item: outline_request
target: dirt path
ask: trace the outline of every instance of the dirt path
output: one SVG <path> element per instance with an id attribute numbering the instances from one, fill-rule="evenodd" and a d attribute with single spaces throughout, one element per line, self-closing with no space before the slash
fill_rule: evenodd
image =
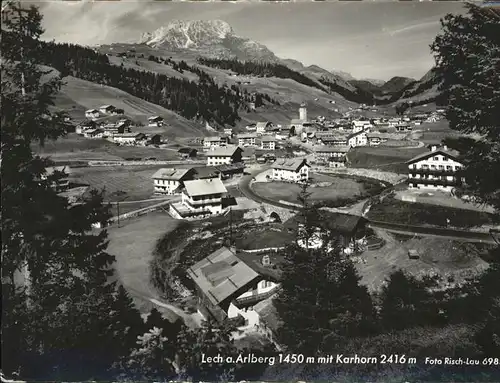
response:
<path id="1" fill-rule="evenodd" d="M 125 221 L 121 227 L 113 226 L 108 228 L 109 242 L 107 251 L 116 257 L 115 267 L 115 275 L 134 298 L 134 302 L 140 311 L 144 313 L 149 311 L 153 307 L 159 307 L 166 317 L 172 320 L 178 316 L 182 317 L 188 326 L 195 326 L 195 323 L 189 314 L 169 303 L 163 301 L 159 293 L 151 284 L 149 278 L 149 266 L 157 240 L 177 226 L 178 222 L 163 212 L 156 212 Z"/>

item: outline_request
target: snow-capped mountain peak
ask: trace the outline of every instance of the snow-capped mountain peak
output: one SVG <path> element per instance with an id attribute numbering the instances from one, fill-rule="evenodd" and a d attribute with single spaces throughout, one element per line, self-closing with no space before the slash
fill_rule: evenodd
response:
<path id="1" fill-rule="evenodd" d="M 261 60 L 277 61 L 278 59 L 267 47 L 252 40 L 237 36 L 230 25 L 226 22 L 221 20 L 201 20 L 183 21 L 177 20 L 171 22 L 167 25 L 159 28 L 155 31 L 143 34 L 139 42 L 154 48 L 159 48 L 169 50 L 180 50 L 187 49 L 197 52 L 202 55 L 229 58 L 236 58 L 246 60 L 256 59 Z"/>
<path id="2" fill-rule="evenodd" d="M 227 37 L 233 34 L 233 30 L 227 22 L 220 20 L 198 20 L 188 21 L 176 20 L 171 22 L 167 25 L 159 28 L 152 32 L 143 34 L 139 43 L 144 43 L 150 46 L 155 47 L 188 48 L 194 48 L 219 43 Z"/>

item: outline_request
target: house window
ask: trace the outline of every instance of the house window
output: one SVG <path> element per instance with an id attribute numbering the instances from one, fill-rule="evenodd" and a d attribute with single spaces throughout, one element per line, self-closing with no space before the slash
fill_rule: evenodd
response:
<path id="1" fill-rule="evenodd" d="M 437 156 L 433 158 L 435 160 L 433 161 L 438 161 L 439 159 L 439 157 Z"/>

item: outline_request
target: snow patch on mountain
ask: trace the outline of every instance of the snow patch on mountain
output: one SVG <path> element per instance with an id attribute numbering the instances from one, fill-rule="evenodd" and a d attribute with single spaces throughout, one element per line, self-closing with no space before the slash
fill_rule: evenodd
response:
<path id="1" fill-rule="evenodd" d="M 234 34 L 232 27 L 228 23 L 221 20 L 196 20 L 190 21 L 176 20 L 171 22 L 167 25 L 159 28 L 152 32 L 144 33 L 138 43 L 146 44 L 152 47 L 175 48 L 192 48 L 201 47 L 207 45 L 214 45 L 219 43 L 227 37 Z"/>

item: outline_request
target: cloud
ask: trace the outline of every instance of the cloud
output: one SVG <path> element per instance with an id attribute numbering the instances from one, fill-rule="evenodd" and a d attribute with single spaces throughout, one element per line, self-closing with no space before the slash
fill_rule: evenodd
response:
<path id="1" fill-rule="evenodd" d="M 400 27 L 396 29 L 386 29 L 387 33 L 391 36 L 393 36 L 404 33 L 418 31 L 423 30 L 427 30 L 432 27 L 439 27 L 439 20 L 430 20 L 432 21 L 427 21 L 418 23 L 416 24 L 405 26 Z"/>

